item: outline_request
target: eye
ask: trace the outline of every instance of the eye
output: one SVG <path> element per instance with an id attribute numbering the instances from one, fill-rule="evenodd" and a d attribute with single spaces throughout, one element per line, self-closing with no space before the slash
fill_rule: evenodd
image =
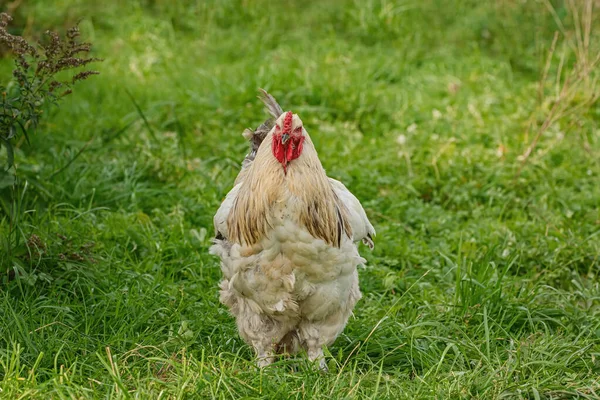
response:
<path id="1" fill-rule="evenodd" d="M 302 126 L 300 126 L 294 129 L 295 134 L 296 133 L 301 133 L 302 131 Z"/>

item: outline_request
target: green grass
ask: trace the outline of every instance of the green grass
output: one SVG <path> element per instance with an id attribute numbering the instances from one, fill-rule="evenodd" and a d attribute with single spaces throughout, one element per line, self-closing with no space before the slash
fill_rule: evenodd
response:
<path id="1" fill-rule="evenodd" d="M 600 397 L 600 107 L 596 104 L 577 111 L 574 130 L 562 120 L 552 125 L 518 175 L 521 155 L 533 137 L 526 135 L 528 121 L 541 122 L 549 106 L 538 104 L 538 84 L 557 24 L 542 3 L 522 2 L 349 0 L 345 1 L 132 1 L 38 0 L 19 6 L 15 23 L 34 36 L 48 28 L 60 29 L 82 18 L 83 36 L 94 43 L 94 55 L 106 59 L 96 67 L 102 73 L 77 87 L 60 109 L 51 110 L 29 145 L 23 142 L 15 155 L 22 184 L 18 196 L 22 210 L 15 258 L 0 252 L 0 398 L 330 398 L 521 398 L 525 399 L 592 398 Z M 374 252 L 362 248 L 369 265 L 359 271 L 363 296 L 344 332 L 329 350 L 329 374 L 321 374 L 301 357 L 282 361 L 262 371 L 255 369 L 252 351 L 239 339 L 233 320 L 218 300 L 219 265 L 207 252 L 212 234 L 212 217 L 230 187 L 247 149 L 240 132 L 266 118 L 256 97 L 259 86 L 271 91 L 284 107 L 300 113 L 330 176 L 342 180 L 363 204 L 378 233 Z M 565 6 L 554 2 L 566 30 L 574 25 Z M 11 60 L 0 62 L 3 80 L 10 79 Z M 0 214 L 0 233 L 6 238 L 9 226 L 6 214 Z M 556 77 L 559 59 L 557 54 L 548 74 Z M 17 271 L 17 279 L 9 280 L 6 271 Z M 34 234 L 41 238 L 37 245 L 27 240 Z M 590 47 L 599 49 L 594 36 Z"/>

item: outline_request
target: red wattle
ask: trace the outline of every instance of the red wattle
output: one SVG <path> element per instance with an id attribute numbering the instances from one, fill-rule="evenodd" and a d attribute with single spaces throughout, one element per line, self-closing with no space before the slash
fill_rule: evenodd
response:
<path id="1" fill-rule="evenodd" d="M 286 163 L 285 152 L 285 150 L 282 143 L 281 144 L 281 140 L 274 136 L 273 139 L 272 146 L 272 150 L 273 154 L 278 161 L 282 164 Z"/>
<path id="2" fill-rule="evenodd" d="M 303 143 L 305 138 L 303 136 L 290 138 L 289 141 L 284 144 L 282 143 L 281 136 L 274 134 L 272 142 L 272 152 L 275 158 L 279 161 L 283 168 L 285 173 L 287 170 L 287 164 L 291 161 L 297 158 L 301 155 L 303 147 Z"/>

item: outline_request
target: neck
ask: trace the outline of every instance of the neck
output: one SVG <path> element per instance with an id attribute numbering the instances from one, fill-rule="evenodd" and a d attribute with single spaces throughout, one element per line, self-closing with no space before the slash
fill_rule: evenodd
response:
<path id="1" fill-rule="evenodd" d="M 287 158 L 290 146 L 286 146 L 272 137 L 273 145 L 271 149 L 267 146 L 261 146 L 253 163 L 239 190 L 237 198 L 228 217 L 230 239 L 240 244 L 253 245 L 262 239 L 269 229 L 272 207 L 285 196 L 293 196 L 296 209 L 292 216 L 294 220 L 309 231 L 313 236 L 322 239 L 329 244 L 339 248 L 343 236 L 353 237 L 346 207 L 335 194 L 319 160 L 310 138 L 306 135 L 306 141 L 300 142 L 304 147 L 304 156 L 294 161 L 294 168 L 289 168 L 288 162 L 299 157 L 301 151 L 291 152 L 292 157 Z M 281 162 L 274 150 L 280 150 L 285 163 Z M 280 173 L 283 164 L 285 174 Z"/>

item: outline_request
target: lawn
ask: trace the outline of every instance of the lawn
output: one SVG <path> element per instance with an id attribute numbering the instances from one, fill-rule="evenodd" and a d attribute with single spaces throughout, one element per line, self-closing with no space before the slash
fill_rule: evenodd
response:
<path id="1" fill-rule="evenodd" d="M 83 38 L 94 43 L 93 55 L 105 59 L 92 67 L 101 73 L 78 85 L 59 107 L 50 107 L 30 142 L 20 140 L 15 155 L 18 186 L 0 188 L 3 206 L 0 210 L 0 398 L 133 398 L 144 399 L 215 398 L 532 399 L 599 398 L 600 390 L 600 120 L 598 72 L 593 66 L 578 74 L 578 65 L 591 65 L 599 50 L 600 9 L 594 9 L 589 36 L 585 28 L 587 1 L 351 0 L 313 1 L 224 0 L 30 1 L 13 10 L 15 31 L 36 39 L 47 29 L 62 31 L 79 20 Z M 329 374 L 322 374 L 302 357 L 281 361 L 263 370 L 256 369 L 251 350 L 238 336 L 234 321 L 218 300 L 219 264 L 208 252 L 213 233 L 212 217 L 231 186 L 248 147 L 241 134 L 245 127 L 255 127 L 267 117 L 257 97 L 259 87 L 269 90 L 282 105 L 301 115 L 329 175 L 342 181 L 361 201 L 377 231 L 375 251 L 360 247 L 369 264 L 359 271 L 363 296 L 344 332 L 328 351 Z M 12 60 L 0 59 L 1 85 L 11 80 Z M 11 203 L 19 207 L 16 234 L 9 236 Z"/>

